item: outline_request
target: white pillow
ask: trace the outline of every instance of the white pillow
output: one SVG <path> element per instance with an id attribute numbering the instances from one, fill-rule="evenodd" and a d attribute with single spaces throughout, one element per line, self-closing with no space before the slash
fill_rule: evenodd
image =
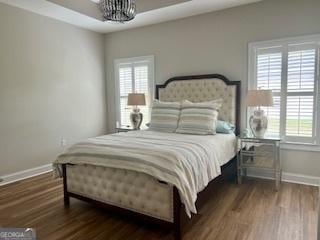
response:
<path id="1" fill-rule="evenodd" d="M 168 132 L 173 132 L 177 129 L 179 118 L 181 106 L 181 102 L 162 102 L 158 100 L 154 100 L 151 113 L 151 118 L 149 130 L 155 131 Z"/>
<path id="2" fill-rule="evenodd" d="M 218 118 L 218 110 L 222 104 L 222 99 L 217 99 L 219 100 L 215 100 L 207 102 L 193 103 L 189 101 L 185 100 L 182 104 L 180 117 L 177 130 L 175 131 L 178 133 L 192 134 L 205 135 L 212 134 L 216 134 L 216 125 Z"/>
<path id="3" fill-rule="evenodd" d="M 183 100 L 181 108 L 184 109 L 182 108 L 193 107 L 204 108 L 208 108 L 218 110 L 221 108 L 223 101 L 221 98 L 219 99 L 209 101 L 201 102 L 197 102 L 195 103 L 188 100 Z"/>

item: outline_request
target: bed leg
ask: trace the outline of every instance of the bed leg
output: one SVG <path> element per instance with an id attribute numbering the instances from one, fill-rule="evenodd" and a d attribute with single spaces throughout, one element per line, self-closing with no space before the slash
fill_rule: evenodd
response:
<path id="1" fill-rule="evenodd" d="M 181 234 L 181 229 L 180 228 L 176 228 L 175 226 L 174 233 L 174 240 L 181 240 L 182 239 Z"/>
<path id="2" fill-rule="evenodd" d="M 63 179 L 63 184 L 64 200 L 64 206 L 67 207 L 70 205 L 70 199 L 67 189 L 67 179 L 66 164 L 64 164 L 62 165 Z"/>
<path id="3" fill-rule="evenodd" d="M 174 239 L 176 240 L 180 240 L 182 239 L 181 226 L 181 203 L 179 193 L 176 187 L 173 187 L 173 197 L 174 215 Z"/>

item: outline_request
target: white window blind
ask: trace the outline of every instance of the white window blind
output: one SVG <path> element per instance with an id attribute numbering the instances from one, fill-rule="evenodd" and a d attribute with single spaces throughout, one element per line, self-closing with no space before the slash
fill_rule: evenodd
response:
<path id="1" fill-rule="evenodd" d="M 153 66 L 153 59 L 152 55 L 147 57 L 140 57 L 127 59 L 123 59 L 115 60 L 115 75 L 116 81 L 118 88 L 118 94 L 116 94 L 117 101 L 117 122 L 122 126 L 127 126 L 131 125 L 130 120 L 131 107 L 127 106 L 128 93 L 144 93 L 146 97 L 146 106 L 139 106 L 140 110 L 143 114 L 143 118 L 142 127 L 150 120 L 150 104 L 152 100 L 153 96 L 153 83 L 154 79 Z"/>
<path id="2" fill-rule="evenodd" d="M 319 110 L 319 64 L 320 36 L 309 38 L 294 38 L 283 40 L 279 40 L 256 43 L 249 44 L 249 88 L 254 89 L 258 88 L 265 89 L 272 89 L 274 97 L 274 107 L 263 108 L 269 120 L 268 130 L 267 134 L 280 136 L 287 142 L 313 144 L 320 145 L 320 122 L 318 125 L 316 120 L 320 117 Z"/>
<path id="3" fill-rule="evenodd" d="M 146 106 L 139 106 L 140 110 L 143 115 L 143 119 L 142 126 L 145 126 L 150 120 L 150 108 L 151 100 L 150 91 L 154 91 L 153 90 L 152 88 L 149 92 L 149 69 L 148 71 L 149 66 L 147 65 L 140 65 L 142 66 L 137 66 L 134 68 L 135 84 L 135 92 L 141 93 L 145 93 L 147 104 Z"/>
<path id="4" fill-rule="evenodd" d="M 273 91 L 274 97 L 274 107 L 267 107 L 263 108 L 263 109 L 268 117 L 269 122 L 268 131 L 270 135 L 279 135 L 280 131 L 280 104 L 281 98 L 280 94 L 281 90 L 282 61 L 282 53 L 277 51 L 276 49 L 270 49 L 270 53 L 262 52 L 257 55 L 257 89 L 269 89 Z"/>
<path id="5" fill-rule="evenodd" d="M 289 45 L 288 60 L 287 89 L 286 127 L 286 135 L 289 139 L 292 137 L 297 137 L 310 138 L 310 142 L 314 141 L 314 137 L 315 133 L 314 128 L 315 111 L 314 107 L 316 79 L 316 49 L 312 46 L 308 47 L 303 50 L 291 50 Z"/>
<path id="6" fill-rule="evenodd" d="M 119 72 L 119 80 L 120 100 L 120 124 L 124 126 L 129 125 L 130 125 L 130 120 L 129 116 L 130 114 L 130 110 L 127 106 L 127 98 L 129 93 L 133 92 L 133 87 L 132 80 L 133 82 L 132 75 L 132 68 L 131 64 L 125 64 L 122 66 L 120 65 L 118 70 Z"/>

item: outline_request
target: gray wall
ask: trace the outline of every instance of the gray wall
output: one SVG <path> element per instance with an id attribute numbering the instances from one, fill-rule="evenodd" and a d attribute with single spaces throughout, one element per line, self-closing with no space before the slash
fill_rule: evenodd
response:
<path id="1" fill-rule="evenodd" d="M 104 35 L 80 29 L 70 25 L 25 11 L 2 4 L 0 4 L 0 139 L 0 176 L 11 173 L 51 163 L 62 150 L 60 143 L 61 138 L 65 138 L 70 143 L 92 136 L 100 135 L 106 132 L 106 107 L 104 63 Z"/>
<path id="2" fill-rule="evenodd" d="M 105 44 L 106 48 L 107 90 L 109 113 L 109 132 L 113 131 L 115 123 L 115 108 L 113 60 L 117 58 L 151 55 L 155 55 L 155 76 L 157 84 L 162 83 L 172 76 L 193 74 L 216 73 L 223 74 L 233 80 L 241 80 L 245 90 L 247 75 L 247 46 L 249 42 L 320 33 L 320 0 L 265 0 L 261 2 L 217 12 L 130 30 L 107 34 Z M 284 162 L 284 171 L 292 173 L 320 176 L 320 154 L 316 152 L 303 152 L 283 150 L 281 155 Z"/>

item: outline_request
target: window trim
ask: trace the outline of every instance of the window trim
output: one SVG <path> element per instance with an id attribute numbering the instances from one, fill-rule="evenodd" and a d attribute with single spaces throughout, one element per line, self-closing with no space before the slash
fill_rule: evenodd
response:
<path id="1" fill-rule="evenodd" d="M 145 56 L 133 57 L 128 58 L 124 58 L 114 59 L 114 74 L 115 94 L 115 119 L 114 126 L 116 127 L 118 121 L 120 123 L 121 116 L 120 105 L 120 88 L 119 75 L 118 68 L 119 70 L 119 65 L 124 64 L 132 64 L 135 62 L 145 62 L 147 61 L 150 68 L 149 71 L 149 88 L 150 96 L 149 98 L 150 104 L 154 98 L 155 73 L 154 66 L 154 55 L 149 55 Z M 133 71 L 132 74 L 134 74 Z"/>
<path id="2" fill-rule="evenodd" d="M 320 119 L 320 51 L 320 34 L 316 34 L 314 35 L 302 36 L 278 39 L 274 40 L 261 41 L 255 42 L 250 42 L 248 45 L 248 80 L 247 84 L 246 93 L 250 89 L 256 88 L 256 81 L 255 77 L 257 73 L 256 59 L 257 53 L 257 48 L 264 49 L 276 48 L 278 46 L 282 53 L 282 63 L 283 69 L 281 78 L 285 80 L 281 82 L 281 93 L 279 94 L 281 98 L 286 98 L 287 96 L 286 92 L 287 88 L 287 72 L 288 68 L 287 64 L 288 54 L 288 49 L 285 47 L 289 45 L 301 44 L 301 42 L 308 43 L 308 42 L 312 43 L 317 47 L 316 58 L 316 70 L 314 92 L 314 109 L 315 113 L 313 119 L 314 117 L 314 142 L 295 142 L 289 141 L 294 138 L 287 139 L 282 145 L 284 149 L 293 149 L 310 151 L 320 151 L 320 123 L 316 124 Z M 285 137 L 286 114 L 286 110 L 280 112 L 280 135 Z M 246 109 L 246 126 L 248 129 L 248 120 L 250 116 L 250 110 Z M 281 101 L 281 109 L 286 109 L 286 101 Z"/>

